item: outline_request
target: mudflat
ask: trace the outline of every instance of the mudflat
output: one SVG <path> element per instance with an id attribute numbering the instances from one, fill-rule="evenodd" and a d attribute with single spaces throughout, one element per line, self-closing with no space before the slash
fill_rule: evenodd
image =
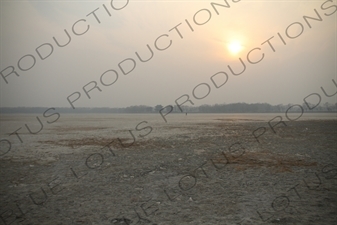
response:
<path id="1" fill-rule="evenodd" d="M 242 224 L 337 224 L 337 122 L 335 113 L 330 119 L 313 117 L 279 123 L 278 118 L 268 125 L 268 121 L 278 115 L 261 115 L 253 117 L 216 114 L 212 115 L 184 115 L 174 115 L 166 124 L 158 116 L 148 115 L 65 115 L 56 123 L 45 127 L 41 133 L 33 135 L 26 132 L 21 134 L 23 144 L 13 140 L 11 150 L 0 157 L 0 188 L 1 224 L 164 224 Z M 7 135 L 24 122 L 37 125 L 34 116 L 1 116 L 1 136 Z"/>

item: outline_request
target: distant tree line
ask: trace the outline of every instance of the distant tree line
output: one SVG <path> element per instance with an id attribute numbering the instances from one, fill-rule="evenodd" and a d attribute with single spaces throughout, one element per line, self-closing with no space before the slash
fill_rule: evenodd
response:
<path id="1" fill-rule="evenodd" d="M 190 106 L 181 106 L 184 113 L 275 113 L 284 112 L 293 105 L 290 104 L 286 105 L 281 104 L 277 105 L 271 105 L 267 103 L 231 103 L 229 104 L 216 104 L 212 105 Z M 144 105 L 138 105 L 136 106 L 131 106 L 123 108 L 112 108 L 104 107 L 86 108 L 84 107 L 75 109 L 62 107 L 56 109 L 57 112 L 62 113 L 158 113 L 165 106 L 157 105 L 153 107 Z M 18 114 L 20 113 L 25 114 L 32 113 L 41 114 L 47 109 L 43 107 L 0 107 L 0 114 Z M 327 102 L 319 105 L 310 111 L 304 102 L 302 105 L 302 107 L 305 112 L 337 112 L 337 104 L 331 104 Z M 179 108 L 176 104 L 171 112 L 175 113 L 181 113 Z M 292 107 L 291 112 L 298 112 L 302 109 L 299 107 Z M 309 105 L 313 108 L 315 105 Z M 170 110 L 168 107 L 166 110 Z"/>

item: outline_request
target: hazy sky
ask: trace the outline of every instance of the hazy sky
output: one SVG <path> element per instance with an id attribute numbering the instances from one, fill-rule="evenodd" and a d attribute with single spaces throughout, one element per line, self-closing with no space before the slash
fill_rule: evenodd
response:
<path id="1" fill-rule="evenodd" d="M 329 93 L 335 93 L 337 89 L 331 79 L 337 80 L 337 11 L 337 1 L 318 1 L 278 1 L 228 0 L 229 8 L 210 3 L 226 5 L 226 1 L 161 0 L 141 1 L 132 0 L 106 1 L 14 1 L 1 1 L 1 34 L 0 49 L 1 55 L 0 70 L 7 81 L 0 76 L 0 106 L 13 107 L 18 106 L 71 107 L 66 98 L 76 91 L 80 93 L 80 98 L 75 101 L 79 94 L 75 94 L 70 97 L 75 107 L 123 107 L 131 105 L 173 105 L 176 99 L 185 94 L 189 95 L 195 105 L 240 102 L 258 103 L 263 102 L 274 104 L 303 103 L 303 98 L 312 93 L 319 93 L 322 97 L 322 102 L 336 103 L 337 97 L 325 97 L 320 87 L 324 87 Z M 221 87 L 216 88 L 210 78 L 215 74 L 222 71 L 228 74 L 227 83 Z M 243 60 L 246 70 L 238 76 L 233 75 L 228 66 L 238 73 L 243 67 L 238 58 Z M 318 17 L 316 12 L 321 16 L 322 21 L 308 19 L 311 29 L 302 16 Z M 225 81 L 226 77 L 223 73 L 213 78 L 219 84 Z M 151 55 L 147 45 L 153 50 L 153 57 L 146 62 L 141 62 L 135 53 L 147 60 Z M 62 46 L 69 41 L 64 29 L 69 33 L 71 40 L 67 46 L 60 47 L 54 42 L 53 36 Z M 231 44 L 242 49 L 237 53 L 231 52 L 227 46 Z M 253 64 L 247 61 L 247 54 L 253 49 L 248 59 L 252 62 L 256 62 L 264 55 L 263 61 Z M 87 92 L 94 87 L 96 81 L 98 87 L 89 92 L 90 100 L 83 89 L 86 84 Z M 134 67 L 133 71 L 124 75 L 119 65 L 127 72 Z M 20 76 L 16 76 L 12 71 L 13 67 Z M 278 34 L 282 37 L 286 44 L 282 42 Z M 193 89 L 198 85 L 193 95 Z"/>

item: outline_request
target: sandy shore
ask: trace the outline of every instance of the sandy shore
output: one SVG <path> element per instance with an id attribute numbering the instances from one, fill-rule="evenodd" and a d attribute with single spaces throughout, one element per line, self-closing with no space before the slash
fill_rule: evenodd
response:
<path id="1" fill-rule="evenodd" d="M 164 224 L 242 224 L 337 224 L 337 120 L 314 120 L 289 122 L 275 126 L 275 134 L 268 126 L 268 121 L 218 118 L 180 122 L 176 121 L 164 125 L 158 120 L 141 124 L 142 131 L 134 133 L 136 140 L 134 144 L 128 131 L 129 127 L 111 126 L 102 118 L 82 118 L 75 120 L 71 118 L 50 126 L 38 135 L 22 134 L 26 141 L 21 144 L 14 143 L 10 152 L 0 158 L 1 166 L 0 176 L 1 180 L 0 192 L 1 216 L 0 224 Z M 256 140 L 252 132 L 260 127 L 266 127 L 266 132 Z M 137 118 L 134 125 L 146 120 Z M 145 126 L 152 126 L 151 134 L 144 136 L 151 130 Z M 120 139 L 123 145 L 116 139 L 116 133 Z M 6 121 L 11 122 L 9 116 Z"/>

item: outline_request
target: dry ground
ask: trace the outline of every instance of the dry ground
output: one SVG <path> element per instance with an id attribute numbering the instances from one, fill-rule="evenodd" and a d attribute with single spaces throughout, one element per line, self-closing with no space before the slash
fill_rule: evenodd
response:
<path id="1" fill-rule="evenodd" d="M 275 128 L 276 135 L 269 129 L 257 142 L 252 135 L 252 131 L 262 126 L 267 126 L 266 122 L 258 121 L 248 122 L 223 120 L 219 119 L 210 123 L 202 122 L 179 124 L 170 124 L 154 128 L 153 132 L 160 132 L 164 135 L 149 135 L 143 138 L 138 137 L 130 147 L 122 147 L 120 143 L 108 135 L 109 126 L 58 126 L 50 127 L 43 138 L 34 139 L 25 145 L 26 154 L 23 150 L 0 157 L 1 169 L 0 201 L 2 224 L 163 224 L 243 224 L 337 224 L 337 120 L 288 122 L 286 127 L 281 125 Z M 133 140 L 125 135 L 121 140 L 124 145 L 130 145 Z"/>

